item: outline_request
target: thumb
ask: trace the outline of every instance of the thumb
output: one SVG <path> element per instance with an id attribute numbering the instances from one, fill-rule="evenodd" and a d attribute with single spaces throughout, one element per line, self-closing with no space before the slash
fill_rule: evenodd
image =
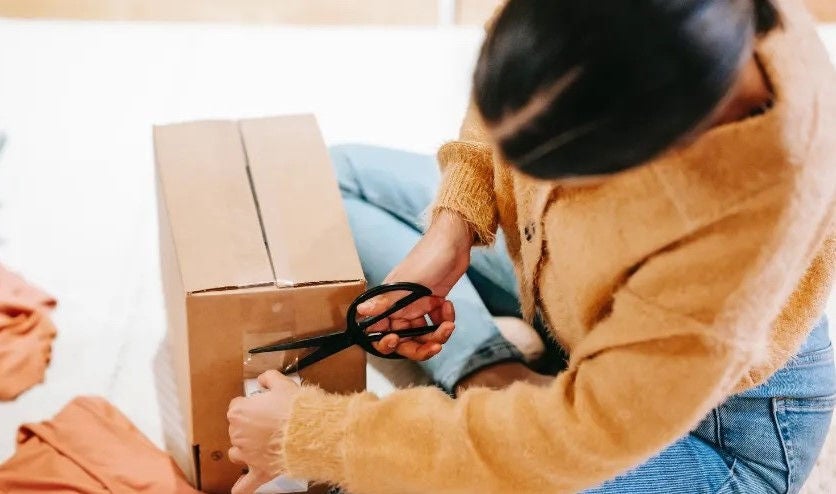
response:
<path id="1" fill-rule="evenodd" d="M 232 489 L 230 494 L 253 494 L 260 487 L 271 480 L 270 477 L 263 474 L 252 469 L 248 473 L 238 479 Z"/>
<path id="2" fill-rule="evenodd" d="M 272 369 L 265 372 L 258 376 L 258 383 L 264 388 L 269 390 L 273 388 L 281 385 L 283 381 L 288 379 L 275 369 Z"/>
<path id="3" fill-rule="evenodd" d="M 398 301 L 400 299 L 392 292 L 379 295 L 358 305 L 357 307 L 357 311 L 361 316 L 372 317 L 383 313 Z"/>
<path id="4" fill-rule="evenodd" d="M 421 298 L 389 316 L 390 318 L 403 319 L 416 319 L 423 316 L 442 304 L 445 299 L 441 297 L 430 295 Z M 373 317 L 383 313 L 405 297 L 406 292 L 390 292 L 376 297 L 356 307 L 360 316 Z"/>

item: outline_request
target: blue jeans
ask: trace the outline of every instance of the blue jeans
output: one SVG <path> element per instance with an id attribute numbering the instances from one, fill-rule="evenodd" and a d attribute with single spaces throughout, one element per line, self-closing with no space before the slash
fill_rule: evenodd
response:
<path id="1" fill-rule="evenodd" d="M 761 386 L 731 398 L 710 413 L 696 429 L 636 469 L 587 492 L 591 494 L 630 493 L 797 493 L 809 474 L 822 447 L 836 403 L 836 375 L 826 319 L 821 321 L 793 360 Z M 431 203 L 441 179 L 434 159 L 428 156 L 374 147 L 349 145 L 332 148 L 332 157 L 363 270 L 370 285 L 379 284 L 421 238 L 424 212 Z M 491 317 L 519 315 L 519 302 L 514 271 L 501 236 L 493 247 L 473 249 L 471 268 L 449 295 L 456 308 L 457 329 L 440 354 L 420 365 L 442 387 L 449 391 L 460 379 L 481 368 L 504 361 L 522 360 L 518 350 L 501 336 Z M 553 371 L 563 364 L 562 352 L 551 343 L 545 360 L 551 362 Z"/>

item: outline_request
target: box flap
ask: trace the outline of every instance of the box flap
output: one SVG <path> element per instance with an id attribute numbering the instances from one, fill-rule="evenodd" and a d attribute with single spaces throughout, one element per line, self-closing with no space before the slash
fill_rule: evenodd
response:
<path id="1" fill-rule="evenodd" d="M 342 282 L 362 280 L 363 275 L 328 153 L 314 117 L 310 115 L 302 115 L 240 121 L 240 130 L 245 146 L 249 168 L 277 286 L 300 285 L 329 282 Z"/>
<path id="2" fill-rule="evenodd" d="M 184 290 L 190 293 L 211 290 L 274 284 L 274 278 L 259 222 L 258 215 L 247 173 L 245 156 L 237 123 L 226 121 L 206 121 L 155 127 L 154 134 L 157 166 L 178 259 Z"/>

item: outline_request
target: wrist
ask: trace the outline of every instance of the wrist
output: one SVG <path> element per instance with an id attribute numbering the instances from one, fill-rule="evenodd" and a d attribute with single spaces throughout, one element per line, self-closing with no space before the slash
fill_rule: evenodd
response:
<path id="1" fill-rule="evenodd" d="M 451 210 L 445 209 L 440 209 L 435 214 L 432 223 L 428 229 L 425 236 L 429 237 L 444 243 L 448 247 L 458 252 L 469 252 L 474 243 L 474 236 L 472 228 L 464 218 L 459 214 Z"/>

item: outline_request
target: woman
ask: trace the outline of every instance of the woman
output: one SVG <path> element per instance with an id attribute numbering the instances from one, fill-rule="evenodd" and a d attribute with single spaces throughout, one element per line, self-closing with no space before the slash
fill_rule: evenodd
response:
<path id="1" fill-rule="evenodd" d="M 449 293 L 458 313 L 457 330 L 441 354 L 425 363 L 435 380 L 457 395 L 456 400 L 430 386 L 400 391 L 382 400 L 369 394 L 343 397 L 296 385 L 274 372 L 261 377 L 269 392 L 230 404 L 231 458 L 252 466 L 233 492 L 248 492 L 278 472 L 339 485 L 354 493 L 462 492 L 593 493 L 797 492 L 810 472 L 830 423 L 836 392 L 832 351 L 822 314 L 834 268 L 833 220 L 836 185 L 836 78 L 800 1 L 728 0 L 640 1 L 510 0 L 494 20 L 483 48 L 474 79 L 474 102 L 457 141 L 443 146 L 438 157 L 445 172 L 425 236 L 409 228 L 428 199 L 429 180 L 417 177 L 426 166 L 417 156 L 354 148 L 337 152 L 338 170 L 365 271 L 375 284 L 391 251 L 418 242 L 387 279 L 424 282 L 436 295 L 415 304 L 388 324 L 400 329 L 429 311 L 439 319 L 453 319 L 443 303 Z M 569 357 L 566 368 L 550 379 L 524 367 L 519 354 L 496 331 L 487 313 L 514 295 L 501 250 L 481 251 L 466 278 L 473 244 L 491 244 L 500 226 L 519 281 L 522 314 L 531 321 L 540 316 Z M 381 346 L 420 361 L 437 353 L 448 335 L 433 335 L 421 341 L 386 340 Z M 378 313 L 388 302 L 381 299 L 362 308 L 366 314 Z"/>

